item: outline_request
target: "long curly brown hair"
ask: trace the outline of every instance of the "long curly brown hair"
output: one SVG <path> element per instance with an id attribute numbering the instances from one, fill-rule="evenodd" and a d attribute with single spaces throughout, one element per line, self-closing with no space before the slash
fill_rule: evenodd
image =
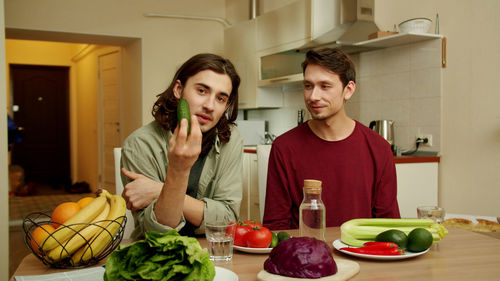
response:
<path id="1" fill-rule="evenodd" d="M 202 153 L 205 154 L 210 150 L 215 140 L 215 136 L 218 136 L 221 142 L 225 143 L 229 141 L 231 135 L 230 124 L 234 124 L 237 117 L 238 109 L 238 89 L 240 82 L 240 78 L 233 65 L 229 60 L 214 54 L 205 53 L 196 55 L 187 60 L 177 71 L 172 80 L 168 88 L 162 93 L 157 96 L 158 98 L 153 107 L 152 114 L 154 118 L 164 129 L 173 131 L 177 125 L 177 115 L 176 111 L 179 100 L 175 97 L 173 89 L 177 80 L 179 80 L 182 86 L 185 86 L 188 79 L 203 70 L 210 70 L 220 74 L 227 74 L 231 80 L 232 84 L 232 90 L 229 97 L 227 109 L 215 126 L 207 132 L 203 133 L 202 148 Z"/>

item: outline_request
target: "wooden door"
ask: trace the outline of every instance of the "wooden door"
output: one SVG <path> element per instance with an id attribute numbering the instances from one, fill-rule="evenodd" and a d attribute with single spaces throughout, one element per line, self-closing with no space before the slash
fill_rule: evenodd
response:
<path id="1" fill-rule="evenodd" d="M 24 128 L 24 139 L 19 143 L 14 144 L 11 156 L 12 163 L 22 166 L 25 171 L 25 181 L 43 184 L 47 184 L 58 187 L 71 185 L 69 142 L 69 67 L 22 65 L 10 65 L 12 81 L 14 111 L 13 116 L 14 122 L 19 126 Z"/>
<path id="2" fill-rule="evenodd" d="M 111 191 L 115 192 L 115 173 L 113 147 L 121 147 L 120 126 L 120 110 L 121 76 L 121 56 L 119 51 L 110 53 L 99 56 L 98 60 L 99 66 L 99 93 L 98 102 L 99 122 L 99 186 L 103 187 Z"/>

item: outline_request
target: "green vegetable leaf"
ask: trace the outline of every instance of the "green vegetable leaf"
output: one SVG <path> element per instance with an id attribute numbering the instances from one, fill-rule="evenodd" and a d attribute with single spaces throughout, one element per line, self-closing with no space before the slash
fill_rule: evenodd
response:
<path id="1" fill-rule="evenodd" d="M 215 273 L 215 268 L 213 262 L 209 260 L 209 255 L 207 251 L 203 250 L 195 238 L 179 235 L 174 229 L 166 233 L 152 232 L 147 232 L 144 240 L 137 241 L 126 247 L 120 247 L 107 258 L 104 280 L 110 281 L 117 280 L 176 280 L 191 281 L 189 280 L 209 281 L 213 280 Z"/>

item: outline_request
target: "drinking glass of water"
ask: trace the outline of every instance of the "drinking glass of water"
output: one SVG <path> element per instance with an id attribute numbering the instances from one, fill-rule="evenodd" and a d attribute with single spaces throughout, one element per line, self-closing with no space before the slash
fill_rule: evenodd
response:
<path id="1" fill-rule="evenodd" d="M 233 245 L 236 226 L 236 222 L 217 222 L 213 223 L 205 223 L 205 232 L 208 243 L 208 248 L 211 260 L 215 262 L 220 261 L 226 262 L 232 260 L 233 250 Z"/>
<path id="2" fill-rule="evenodd" d="M 417 208 L 417 212 L 418 218 L 432 219 L 436 222 L 441 224 L 443 222 L 445 215 L 445 211 L 442 207 L 434 206 L 418 206 Z"/>

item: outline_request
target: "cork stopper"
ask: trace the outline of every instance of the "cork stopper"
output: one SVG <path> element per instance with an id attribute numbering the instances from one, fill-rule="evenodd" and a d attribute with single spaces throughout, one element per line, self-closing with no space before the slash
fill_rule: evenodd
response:
<path id="1" fill-rule="evenodd" d="M 319 194 L 321 193 L 321 189 L 322 181 L 310 179 L 306 179 L 305 181 L 304 179 L 304 187 L 303 185 L 304 191 L 305 191 L 309 193 Z"/>
<path id="2" fill-rule="evenodd" d="M 305 179 L 304 182 L 304 188 L 321 188 L 322 181 L 310 179 Z"/>

